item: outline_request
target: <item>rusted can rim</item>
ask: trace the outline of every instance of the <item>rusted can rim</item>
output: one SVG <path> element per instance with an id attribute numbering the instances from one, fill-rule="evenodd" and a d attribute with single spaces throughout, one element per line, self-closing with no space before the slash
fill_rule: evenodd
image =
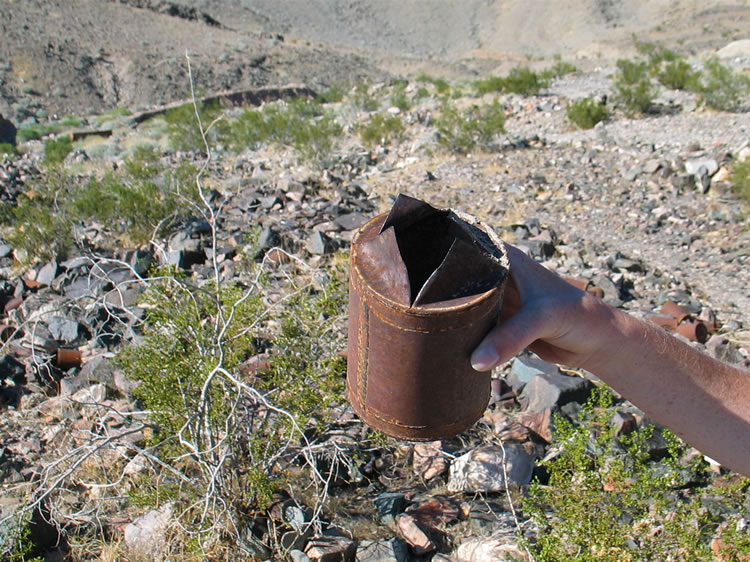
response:
<path id="1" fill-rule="evenodd" d="M 351 242 L 351 255 L 350 266 L 355 273 L 360 289 L 371 295 L 383 305 L 405 315 L 419 318 L 441 316 L 448 312 L 456 313 L 472 310 L 491 298 L 499 290 L 503 290 L 506 283 L 502 282 L 499 286 L 479 294 L 454 300 L 462 301 L 455 305 L 438 307 L 427 305 L 408 306 L 388 298 L 373 290 L 369 283 L 358 268 L 356 256 L 359 240 L 372 224 L 385 219 L 386 214 L 381 214 L 371 219 L 357 231 Z M 459 218 L 474 226 L 482 229 L 501 253 L 500 264 L 507 270 L 506 279 L 509 274 L 509 261 L 505 244 L 492 229 L 476 220 L 475 218 L 463 213 L 455 213 Z"/>

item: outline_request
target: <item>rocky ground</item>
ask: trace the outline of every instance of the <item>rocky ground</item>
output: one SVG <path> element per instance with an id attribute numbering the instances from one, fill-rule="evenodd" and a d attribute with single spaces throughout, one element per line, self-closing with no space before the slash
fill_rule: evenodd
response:
<path id="1" fill-rule="evenodd" d="M 261 264 L 269 280 L 262 302 L 278 311 L 292 290 L 290 280 L 320 288 L 340 265 L 353 233 L 367 218 L 388 210 L 399 192 L 473 214 L 552 269 L 579 280 L 612 304 L 642 317 L 665 316 L 665 303 L 676 303 L 708 332 L 684 330 L 677 335 L 718 358 L 746 366 L 750 365 L 750 239 L 746 204 L 731 191 L 730 170 L 750 155 L 748 114 L 713 111 L 699 105 L 695 94 L 661 89 L 655 114 L 631 118 L 612 102 L 614 64 L 604 59 L 552 81 L 539 95 L 460 96 L 453 101 L 459 109 L 498 100 L 506 114 L 505 132 L 467 155 L 443 148 L 434 122 L 442 107 L 435 84 L 412 79 L 406 90 L 410 108 L 391 107 L 393 88 L 375 54 L 369 62 L 350 49 L 384 48 L 383 44 L 347 45 L 343 51 L 306 43 L 298 21 L 261 2 L 252 13 L 241 3 L 97 2 L 97 10 L 84 11 L 88 3 L 16 3 L 0 12 L 0 24 L 9 41 L 0 44 L 0 111 L 21 127 L 45 121 L 53 113 L 95 114 L 122 104 L 136 111 L 181 97 L 188 91 L 183 49 L 200 53 L 194 58 L 197 87 L 211 90 L 300 82 L 320 91 L 338 81 L 376 80 L 368 89 L 377 106 L 364 110 L 351 89 L 341 101 L 325 104 L 344 131 L 327 157 L 307 159 L 291 148 L 274 144 L 236 151 L 215 145 L 203 178 L 208 200 L 179 220 L 165 236 L 137 247 L 114 235 L 116 225 L 93 221 L 75 226 L 76 250 L 23 265 L 27 252 L 9 241 L 14 229 L 6 227 L 0 250 L 1 357 L 0 362 L 0 538 L 12 533 L 14 511 L 32 505 L 32 540 L 45 559 L 132 559 L 187 558 L 189 540 L 176 522 L 179 503 L 166 500 L 137 505 L 133 490 L 181 472 L 168 473 L 151 447 L 155 424 L 133 395 L 133 382 L 115 358 L 119 349 L 142 342 L 146 309 L 142 301 L 149 264 L 173 264 L 205 288 L 213 279 L 253 287 L 248 261 Z M 519 498 L 542 459 L 555 453 L 552 413 L 574 419 L 593 386 L 590 377 L 524 356 L 495 372 L 490 406 L 477 426 L 453 439 L 425 444 L 373 439 L 340 395 L 331 425 L 306 427 L 313 451 L 328 451 L 314 465 L 332 485 L 325 503 L 280 484 L 262 513 L 245 514 L 226 558 L 317 560 L 491 560 L 529 557 L 517 534 L 519 530 L 533 541 L 535 528 L 519 508 Z M 109 170 L 122 169 L 138 147 L 154 150 L 167 169 L 188 162 L 199 168 L 208 160 L 205 151 L 172 149 L 162 114 L 144 121 L 111 113 L 75 128 L 101 131 L 78 136 L 63 166 L 80 184 Z M 20 156 L 2 156 L 0 176 L 4 209 L 37 191 L 53 173 L 44 160 L 44 140 L 19 143 Z M 565 115 L 570 102 L 587 96 L 608 97 L 613 117 L 589 130 L 575 129 Z M 367 145 L 359 132 L 377 113 L 399 118 L 406 128 L 400 137 Z M 267 355 L 250 357 L 239 372 L 248 385 L 263 370 Z M 638 410 L 620 400 L 621 426 L 646 423 Z M 343 311 L 330 324 L 337 350 L 343 352 L 346 317 Z M 428 42 L 416 36 L 399 69 L 409 68 Z M 31 41 L 28 51 L 17 50 L 24 33 L 44 33 L 54 27 L 49 42 Z M 102 21 L 122 21 L 123 40 L 108 41 Z M 722 60 L 740 70 L 750 67 L 750 57 L 736 54 Z M 738 14 L 720 6 L 700 14 L 701 19 Z M 273 346 L 273 321 L 266 328 L 268 355 L 283 353 Z M 440 66 L 456 73 L 467 61 L 457 58 Z M 351 2 L 341 21 L 359 14 Z M 255 247 L 246 238 L 251 230 L 259 235 Z M 237 47 L 239 27 L 246 45 Z M 430 95 L 415 99 L 420 86 Z"/>

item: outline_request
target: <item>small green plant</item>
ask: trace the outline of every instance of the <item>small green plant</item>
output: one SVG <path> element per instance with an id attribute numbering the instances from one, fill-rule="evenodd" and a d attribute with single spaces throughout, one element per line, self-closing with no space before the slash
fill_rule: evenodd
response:
<path id="1" fill-rule="evenodd" d="M 337 103 L 342 101 L 344 97 L 345 93 L 344 88 L 337 84 L 334 84 L 325 91 L 317 96 L 317 101 L 320 103 Z"/>
<path id="2" fill-rule="evenodd" d="M 43 558 L 38 555 L 40 550 L 38 546 L 34 544 L 32 537 L 31 518 L 27 516 L 17 516 L 13 519 L 1 525 L 6 528 L 0 528 L 0 555 L 11 562 L 43 562 Z M 9 527 L 12 531 L 8 532 Z"/>
<path id="3" fill-rule="evenodd" d="M 360 83 L 355 87 L 353 97 L 352 95 L 352 100 L 355 106 L 356 107 L 364 111 L 372 112 L 378 110 L 380 107 L 380 103 L 375 96 L 370 93 L 370 85 L 366 83 Z"/>
<path id="4" fill-rule="evenodd" d="M 394 86 L 390 100 L 391 105 L 398 108 L 402 111 L 407 111 L 411 106 L 411 101 L 406 92 L 408 82 L 404 81 L 400 81 Z"/>
<path id="5" fill-rule="evenodd" d="M 749 102 L 747 98 L 750 93 L 750 76 L 739 73 L 720 63 L 715 57 L 705 62 L 701 83 L 697 87 L 702 103 L 713 109 L 724 111 L 736 111 Z"/>
<path id="6" fill-rule="evenodd" d="M 459 153 L 467 153 L 477 147 L 487 148 L 496 135 L 505 132 L 505 114 L 503 106 L 496 99 L 493 103 L 480 106 L 475 104 L 463 111 L 459 110 L 452 102 L 445 102 L 435 122 L 439 136 L 439 142 L 450 150 Z"/>
<path id="7" fill-rule="evenodd" d="M 640 42 L 636 40 L 635 45 L 638 52 L 647 58 L 650 68 L 655 75 L 661 67 L 664 62 L 668 63 L 675 62 L 681 59 L 680 55 L 673 51 L 658 43 L 650 42 Z"/>
<path id="8" fill-rule="evenodd" d="M 0 143 L 0 155 L 7 155 L 14 156 L 18 154 L 16 147 L 14 145 L 7 143 Z"/>
<path id="9" fill-rule="evenodd" d="M 746 202 L 750 202 L 750 159 L 746 159 L 746 160 L 735 165 L 732 171 L 731 177 L 732 191 L 738 198 Z"/>
<path id="10" fill-rule="evenodd" d="M 45 162 L 49 164 L 59 164 L 63 162 L 68 154 L 73 150 L 72 139 L 66 136 L 62 136 L 56 139 L 51 139 L 45 142 Z"/>
<path id="11" fill-rule="evenodd" d="M 651 82 L 648 63 L 644 61 L 634 61 L 620 58 L 617 62 L 617 70 L 614 81 L 614 86 L 617 100 L 625 106 L 627 113 L 645 113 L 650 110 L 657 92 L 655 87 Z"/>
<path id="12" fill-rule="evenodd" d="M 490 93 L 502 93 L 505 89 L 505 79 L 498 76 L 492 76 L 484 79 L 476 80 L 473 85 L 478 95 L 484 95 Z"/>
<path id="13" fill-rule="evenodd" d="M 141 147 L 118 170 L 110 172 L 99 178 L 93 177 L 85 181 L 71 174 L 58 165 L 49 166 L 42 181 L 28 194 L 19 198 L 17 206 L 11 207 L 4 202 L 3 219 L 14 229 L 8 236 L 14 245 L 26 253 L 29 260 L 66 255 L 73 242 L 72 230 L 74 224 L 86 224 L 95 220 L 106 226 L 111 234 L 137 244 L 147 242 L 153 234 L 163 235 L 173 223 L 193 212 L 198 197 L 194 179 L 196 171 L 193 166 L 184 163 L 171 171 L 158 163 L 156 155 Z"/>
<path id="14" fill-rule="evenodd" d="M 540 90 L 548 86 L 549 78 L 548 76 L 538 74 L 525 66 L 518 66 L 511 69 L 508 75 L 504 77 L 495 76 L 475 81 L 474 86 L 477 94 L 481 95 L 498 92 L 511 93 L 528 96 L 537 95 Z"/>
<path id="15" fill-rule="evenodd" d="M 417 101 L 425 98 L 429 98 L 430 96 L 429 90 L 428 89 L 422 86 L 415 91 L 414 98 Z"/>
<path id="16" fill-rule="evenodd" d="M 181 272 L 169 267 L 155 272 L 141 302 L 147 311 L 141 344 L 123 349 L 118 361 L 129 376 L 141 383 L 134 392 L 157 425 L 153 440 L 161 459 L 179 469 L 191 458 L 201 466 L 220 451 L 212 449 L 211 436 L 221 440 L 224 460 L 218 460 L 220 473 L 203 474 L 206 480 L 195 479 L 197 486 L 214 486 L 214 480 L 224 484 L 222 504 L 238 517 L 250 510 L 263 510 L 274 487 L 285 481 L 276 464 L 293 437 L 310 424 L 325 424 L 330 418 L 330 407 L 342 400 L 345 363 L 336 353 L 339 342 L 331 324 L 340 320 L 347 292 L 337 276 L 321 291 L 299 288 L 278 312 L 270 313 L 259 291 L 229 284 L 199 289 Z M 255 354 L 259 335 L 268 329 L 263 318 L 277 323 L 268 369 L 252 380 L 253 392 L 237 384 L 243 362 Z M 200 489 L 187 490 L 183 484 L 178 491 L 174 486 L 161 490 L 152 487 L 133 498 L 139 502 L 154 502 L 159 492 L 184 502 Z M 205 459 L 198 451 L 205 450 Z"/>
<path id="17" fill-rule="evenodd" d="M 205 144 L 196 118 L 194 105 L 189 102 L 167 112 L 164 117 L 167 123 L 168 138 L 170 146 L 176 150 L 187 151 L 192 150 L 201 152 L 205 150 Z M 207 104 L 198 101 L 198 111 L 204 130 L 207 130 L 213 121 L 220 117 L 222 112 L 217 103 Z M 208 140 L 215 140 L 213 135 L 209 135 Z"/>
<path id="18" fill-rule="evenodd" d="M 568 74 L 578 72 L 579 69 L 573 64 L 566 61 L 562 61 L 560 56 L 558 54 L 555 58 L 555 64 L 550 68 L 544 70 L 541 74 L 542 80 L 548 81 L 555 78 L 559 78 Z"/>
<path id="19" fill-rule="evenodd" d="M 577 126 L 583 129 L 588 129 L 593 128 L 596 124 L 609 118 L 609 112 L 605 105 L 599 100 L 592 98 L 587 98 L 571 103 L 567 108 L 567 116 L 569 120 Z"/>
<path id="20" fill-rule="evenodd" d="M 395 140 L 399 140 L 403 137 L 405 129 L 401 119 L 398 115 L 390 116 L 378 113 L 372 116 L 370 120 L 364 125 L 360 125 L 357 129 L 362 142 L 368 147 L 372 147 L 378 144 L 386 145 Z"/>
<path id="21" fill-rule="evenodd" d="M 675 90 L 694 90 L 698 87 L 700 79 L 700 72 L 694 71 L 689 63 L 684 58 L 670 61 L 661 67 L 657 73 L 657 77 L 660 83 L 666 87 Z"/>
<path id="22" fill-rule="evenodd" d="M 528 96 L 537 95 L 541 89 L 547 87 L 548 81 L 543 77 L 528 68 L 524 66 L 512 68 L 505 80 L 504 89 L 508 92 Z"/>
<path id="23" fill-rule="evenodd" d="M 274 143 L 293 147 L 298 153 L 307 158 L 320 158 L 328 154 L 344 130 L 336 122 L 332 112 L 326 110 L 314 100 L 296 99 L 285 103 L 279 102 L 265 105 L 262 109 L 248 109 L 238 118 L 217 128 L 217 139 L 238 151 L 257 148 L 266 143 Z"/>
<path id="24" fill-rule="evenodd" d="M 130 116 L 132 114 L 131 110 L 125 107 L 120 106 L 114 108 L 108 112 L 99 116 L 95 117 L 94 121 L 98 124 L 106 123 L 106 122 L 115 120 L 119 118 Z"/>
<path id="25" fill-rule="evenodd" d="M 441 95 L 447 93 L 450 89 L 450 84 L 444 79 L 434 77 L 423 73 L 417 76 L 416 81 L 426 83 L 432 84 L 435 88 L 437 93 Z"/>
<path id="26" fill-rule="evenodd" d="M 75 128 L 81 126 L 81 121 L 77 118 L 73 116 L 68 116 L 59 121 L 45 124 L 35 124 L 19 129 L 17 133 L 17 142 L 23 142 L 31 140 L 37 140 L 52 134 L 57 134 L 67 129 Z"/>
<path id="27" fill-rule="evenodd" d="M 750 480 L 742 479 L 730 493 L 723 482 L 705 487 L 709 477 L 705 460 L 699 455 L 687 461 L 685 445 L 670 432 L 647 426 L 628 435 L 616 437 L 612 417 L 616 411 L 611 393 L 601 386 L 581 410 L 578 426 L 559 416 L 555 419 L 556 441 L 559 445 L 559 456 L 543 463 L 549 474 L 549 484 L 533 483 L 523 504 L 540 531 L 530 548 L 539 561 L 579 560 L 588 561 L 715 560 L 709 544 L 721 529 L 735 527 L 745 512 L 745 492 L 750 484 Z M 750 552 L 748 532 L 733 533 L 724 531 L 721 536 L 729 560 L 740 560 Z M 659 461 L 651 452 L 650 444 L 659 440 L 664 451 Z"/>

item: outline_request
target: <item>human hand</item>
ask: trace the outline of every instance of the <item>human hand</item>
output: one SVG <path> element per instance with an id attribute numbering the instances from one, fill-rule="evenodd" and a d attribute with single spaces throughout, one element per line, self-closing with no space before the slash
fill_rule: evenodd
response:
<path id="1" fill-rule="evenodd" d="M 506 244 L 510 265 L 510 278 L 505 291 L 499 322 L 474 351 L 471 358 L 472 367 L 478 371 L 488 371 L 499 363 L 509 360 L 527 347 L 545 360 L 573 367 L 583 367 L 593 371 L 601 353 L 601 348 L 616 320 L 616 311 L 598 298 L 573 286 L 554 273 L 543 267 L 516 247 Z"/>

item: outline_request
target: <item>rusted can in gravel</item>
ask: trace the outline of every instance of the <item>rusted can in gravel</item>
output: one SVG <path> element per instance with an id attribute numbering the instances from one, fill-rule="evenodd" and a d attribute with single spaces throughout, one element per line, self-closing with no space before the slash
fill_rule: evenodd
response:
<path id="1" fill-rule="evenodd" d="M 361 419 L 371 426 L 395 437 L 411 440 L 431 440 L 453 436 L 467 428 L 482 416 L 490 398 L 490 375 L 472 370 L 470 354 L 497 321 L 509 267 L 504 245 L 492 231 L 471 217 L 451 210 L 437 209 L 421 201 L 400 194 L 390 213 L 371 219 L 355 235 L 351 243 L 347 389 L 350 402 Z"/>

